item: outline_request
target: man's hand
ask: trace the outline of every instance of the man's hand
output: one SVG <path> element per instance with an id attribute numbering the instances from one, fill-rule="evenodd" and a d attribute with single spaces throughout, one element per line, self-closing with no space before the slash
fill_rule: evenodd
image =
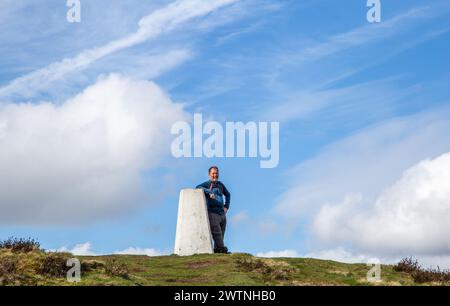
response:
<path id="1" fill-rule="evenodd" d="M 226 207 L 225 208 L 224 206 L 224 211 L 226 215 L 228 210 Z"/>
<path id="2" fill-rule="evenodd" d="M 215 194 L 210 194 L 210 198 L 213 199 L 215 199 Z"/>

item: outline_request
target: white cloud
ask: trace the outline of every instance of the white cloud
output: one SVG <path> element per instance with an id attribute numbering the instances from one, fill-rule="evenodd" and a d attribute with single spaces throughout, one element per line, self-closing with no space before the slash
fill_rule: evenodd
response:
<path id="1" fill-rule="evenodd" d="M 228 5 L 238 0 L 213 0 L 209 1 L 197 0 L 179 0 L 172 3 L 167 6 L 157 10 L 146 16 L 139 21 L 139 26 L 137 31 L 120 39 L 112 41 L 100 47 L 84 50 L 76 56 L 72 58 L 68 58 L 55 62 L 44 68 L 35 71 L 11 81 L 8 85 L 0 88 L 0 97 L 9 97 L 13 95 L 17 95 L 21 97 L 30 97 L 36 92 L 69 73 L 83 69 L 100 59 L 104 57 L 119 51 L 156 38 L 161 35 L 174 30 L 188 21 L 198 17 L 204 16 L 224 6 Z"/>
<path id="2" fill-rule="evenodd" d="M 71 248 L 64 246 L 56 250 L 49 250 L 52 252 L 56 251 L 57 252 L 67 252 L 79 256 L 99 256 L 104 255 L 94 252 L 93 249 L 92 244 L 89 242 L 78 244 Z M 152 248 L 140 248 L 130 247 L 120 251 L 116 251 L 112 254 L 123 255 L 138 255 L 155 256 L 159 256 L 168 255 L 168 253 Z"/>
<path id="3" fill-rule="evenodd" d="M 172 123 L 185 118 L 182 106 L 173 103 L 159 87 L 152 82 L 131 80 L 117 75 L 110 75 L 99 80 L 80 94 L 59 106 L 50 103 L 30 104 L 9 104 L 0 106 L 0 175 L 0 224 L 81 224 L 128 212 L 144 202 L 147 196 L 141 187 L 141 172 L 157 167 L 162 158 L 170 153 L 170 127 Z"/>
<path id="4" fill-rule="evenodd" d="M 153 256 L 157 256 L 168 255 L 168 254 L 159 250 L 152 248 L 141 248 L 129 247 L 129 248 L 119 251 L 114 252 L 114 254 L 125 255 L 140 255 Z"/>
<path id="5" fill-rule="evenodd" d="M 450 164 L 449 160 L 450 144 L 445 140 L 450 132 L 450 111 L 447 107 L 406 117 L 395 118 L 365 129 L 325 148 L 311 160 L 303 162 L 291 170 L 287 179 L 294 182 L 279 199 L 275 211 L 289 220 L 306 221 L 307 240 L 311 249 L 315 255 L 324 250 L 346 250 L 349 254 L 342 252 L 333 255 L 333 259 L 351 258 L 362 259 L 376 257 L 383 261 L 394 262 L 404 256 L 413 256 L 427 263 L 446 263 L 450 253 L 450 244 L 446 238 L 450 233 L 450 227 L 447 222 L 450 216 Z"/>
<path id="6" fill-rule="evenodd" d="M 299 257 L 299 254 L 294 250 L 285 249 L 287 250 L 275 251 L 261 252 L 256 254 L 257 257 Z"/>
<path id="7" fill-rule="evenodd" d="M 336 242 L 351 241 L 360 249 L 373 253 L 410 255 L 408 254 L 433 256 L 450 254 L 450 243 L 448 239 L 450 232 L 450 174 L 450 153 L 446 153 L 432 160 L 426 159 L 406 171 L 398 181 L 383 191 L 372 205 L 366 208 L 360 208 L 361 198 L 352 198 L 344 203 L 332 205 L 326 205 L 322 207 L 314 222 L 315 231 L 319 238 L 332 239 Z"/>
<path id="8" fill-rule="evenodd" d="M 87 243 L 78 244 L 76 245 L 71 249 L 65 246 L 60 248 L 54 251 L 61 252 L 66 252 L 79 256 L 98 256 L 99 254 L 94 253 L 92 250 L 92 246 L 90 242 L 85 242 Z"/>

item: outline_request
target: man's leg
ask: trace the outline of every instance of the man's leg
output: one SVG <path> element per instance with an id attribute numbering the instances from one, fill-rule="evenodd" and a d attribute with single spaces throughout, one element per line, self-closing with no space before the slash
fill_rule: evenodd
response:
<path id="1" fill-rule="evenodd" d="M 222 240 L 224 240 L 224 238 L 226 227 L 227 219 L 226 221 L 226 216 L 224 215 L 220 217 L 222 217 L 222 219 L 220 225 L 221 226 L 222 236 Z"/>
<path id="2" fill-rule="evenodd" d="M 224 241 L 224 237 L 226 228 L 227 221 L 226 219 L 226 215 L 222 215 L 220 224 L 222 235 L 222 241 Z M 228 249 L 225 245 L 222 250 L 223 252 L 229 254 Z"/>
<path id="3" fill-rule="evenodd" d="M 216 250 L 223 249 L 224 247 L 223 238 L 223 234 L 221 224 L 221 216 L 218 214 L 212 213 L 208 213 L 211 231 L 212 236 L 214 241 L 214 249 Z"/>

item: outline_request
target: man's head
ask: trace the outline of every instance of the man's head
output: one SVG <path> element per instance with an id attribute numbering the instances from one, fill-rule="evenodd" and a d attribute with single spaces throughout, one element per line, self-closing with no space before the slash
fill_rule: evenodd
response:
<path id="1" fill-rule="evenodd" d="M 209 168 L 209 176 L 211 181 L 216 182 L 218 181 L 219 175 L 219 170 L 217 166 L 213 166 Z"/>

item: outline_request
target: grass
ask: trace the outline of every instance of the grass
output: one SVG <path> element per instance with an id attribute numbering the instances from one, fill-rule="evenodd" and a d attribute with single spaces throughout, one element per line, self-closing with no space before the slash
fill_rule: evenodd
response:
<path id="1" fill-rule="evenodd" d="M 50 255 L 44 252 L 36 250 L 28 253 L 13 253 L 7 250 L 0 250 L 0 260 L 3 264 L 14 257 L 15 268 L 10 269 L 8 273 L 12 275 L 5 285 L 80 285 L 84 286 L 99 285 L 137 286 L 148 285 L 163 286 L 196 285 L 254 285 L 258 286 L 273 285 L 374 285 L 366 281 L 366 275 L 369 269 L 365 264 L 345 264 L 331 261 L 301 258 L 278 258 L 268 259 L 254 257 L 248 254 L 224 254 L 198 255 L 183 257 L 174 255 L 153 257 L 125 255 L 97 256 L 76 256 L 82 263 L 82 272 L 81 283 L 68 283 L 61 272 L 59 259 L 47 259 Z M 375 285 L 414 285 L 412 277 L 407 273 L 394 271 L 393 266 L 382 265 L 382 282 Z M 44 263 L 56 263 L 57 267 L 53 269 Z"/>
<path id="2" fill-rule="evenodd" d="M 245 253 L 223 254 L 205 254 L 181 257 L 176 255 L 152 257 L 129 255 L 89 256 L 74 256 L 68 253 L 49 253 L 37 248 L 29 248 L 23 247 L 23 241 L 20 241 L 20 248 L 0 248 L 0 284 L 7 285 L 71 286 L 75 285 L 88 286 L 96 285 L 103 286 L 141 286 L 145 285 L 162 286 L 174 286 L 191 285 L 195 286 L 226 285 L 254 285 L 258 286 L 275 285 L 279 286 L 288 285 L 300 286 L 305 285 L 347 285 L 351 286 L 372 285 L 418 285 L 431 284 L 448 285 L 447 281 L 441 281 L 437 284 L 432 277 L 429 282 L 417 281 L 416 275 L 405 265 L 381 265 L 381 283 L 368 283 L 366 276 L 370 268 L 365 264 L 346 264 L 333 261 L 308 258 L 259 258 Z M 68 269 L 64 264 L 68 259 L 74 257 L 80 260 L 82 268 L 81 281 L 77 283 L 71 283 L 66 280 L 65 276 Z"/>

